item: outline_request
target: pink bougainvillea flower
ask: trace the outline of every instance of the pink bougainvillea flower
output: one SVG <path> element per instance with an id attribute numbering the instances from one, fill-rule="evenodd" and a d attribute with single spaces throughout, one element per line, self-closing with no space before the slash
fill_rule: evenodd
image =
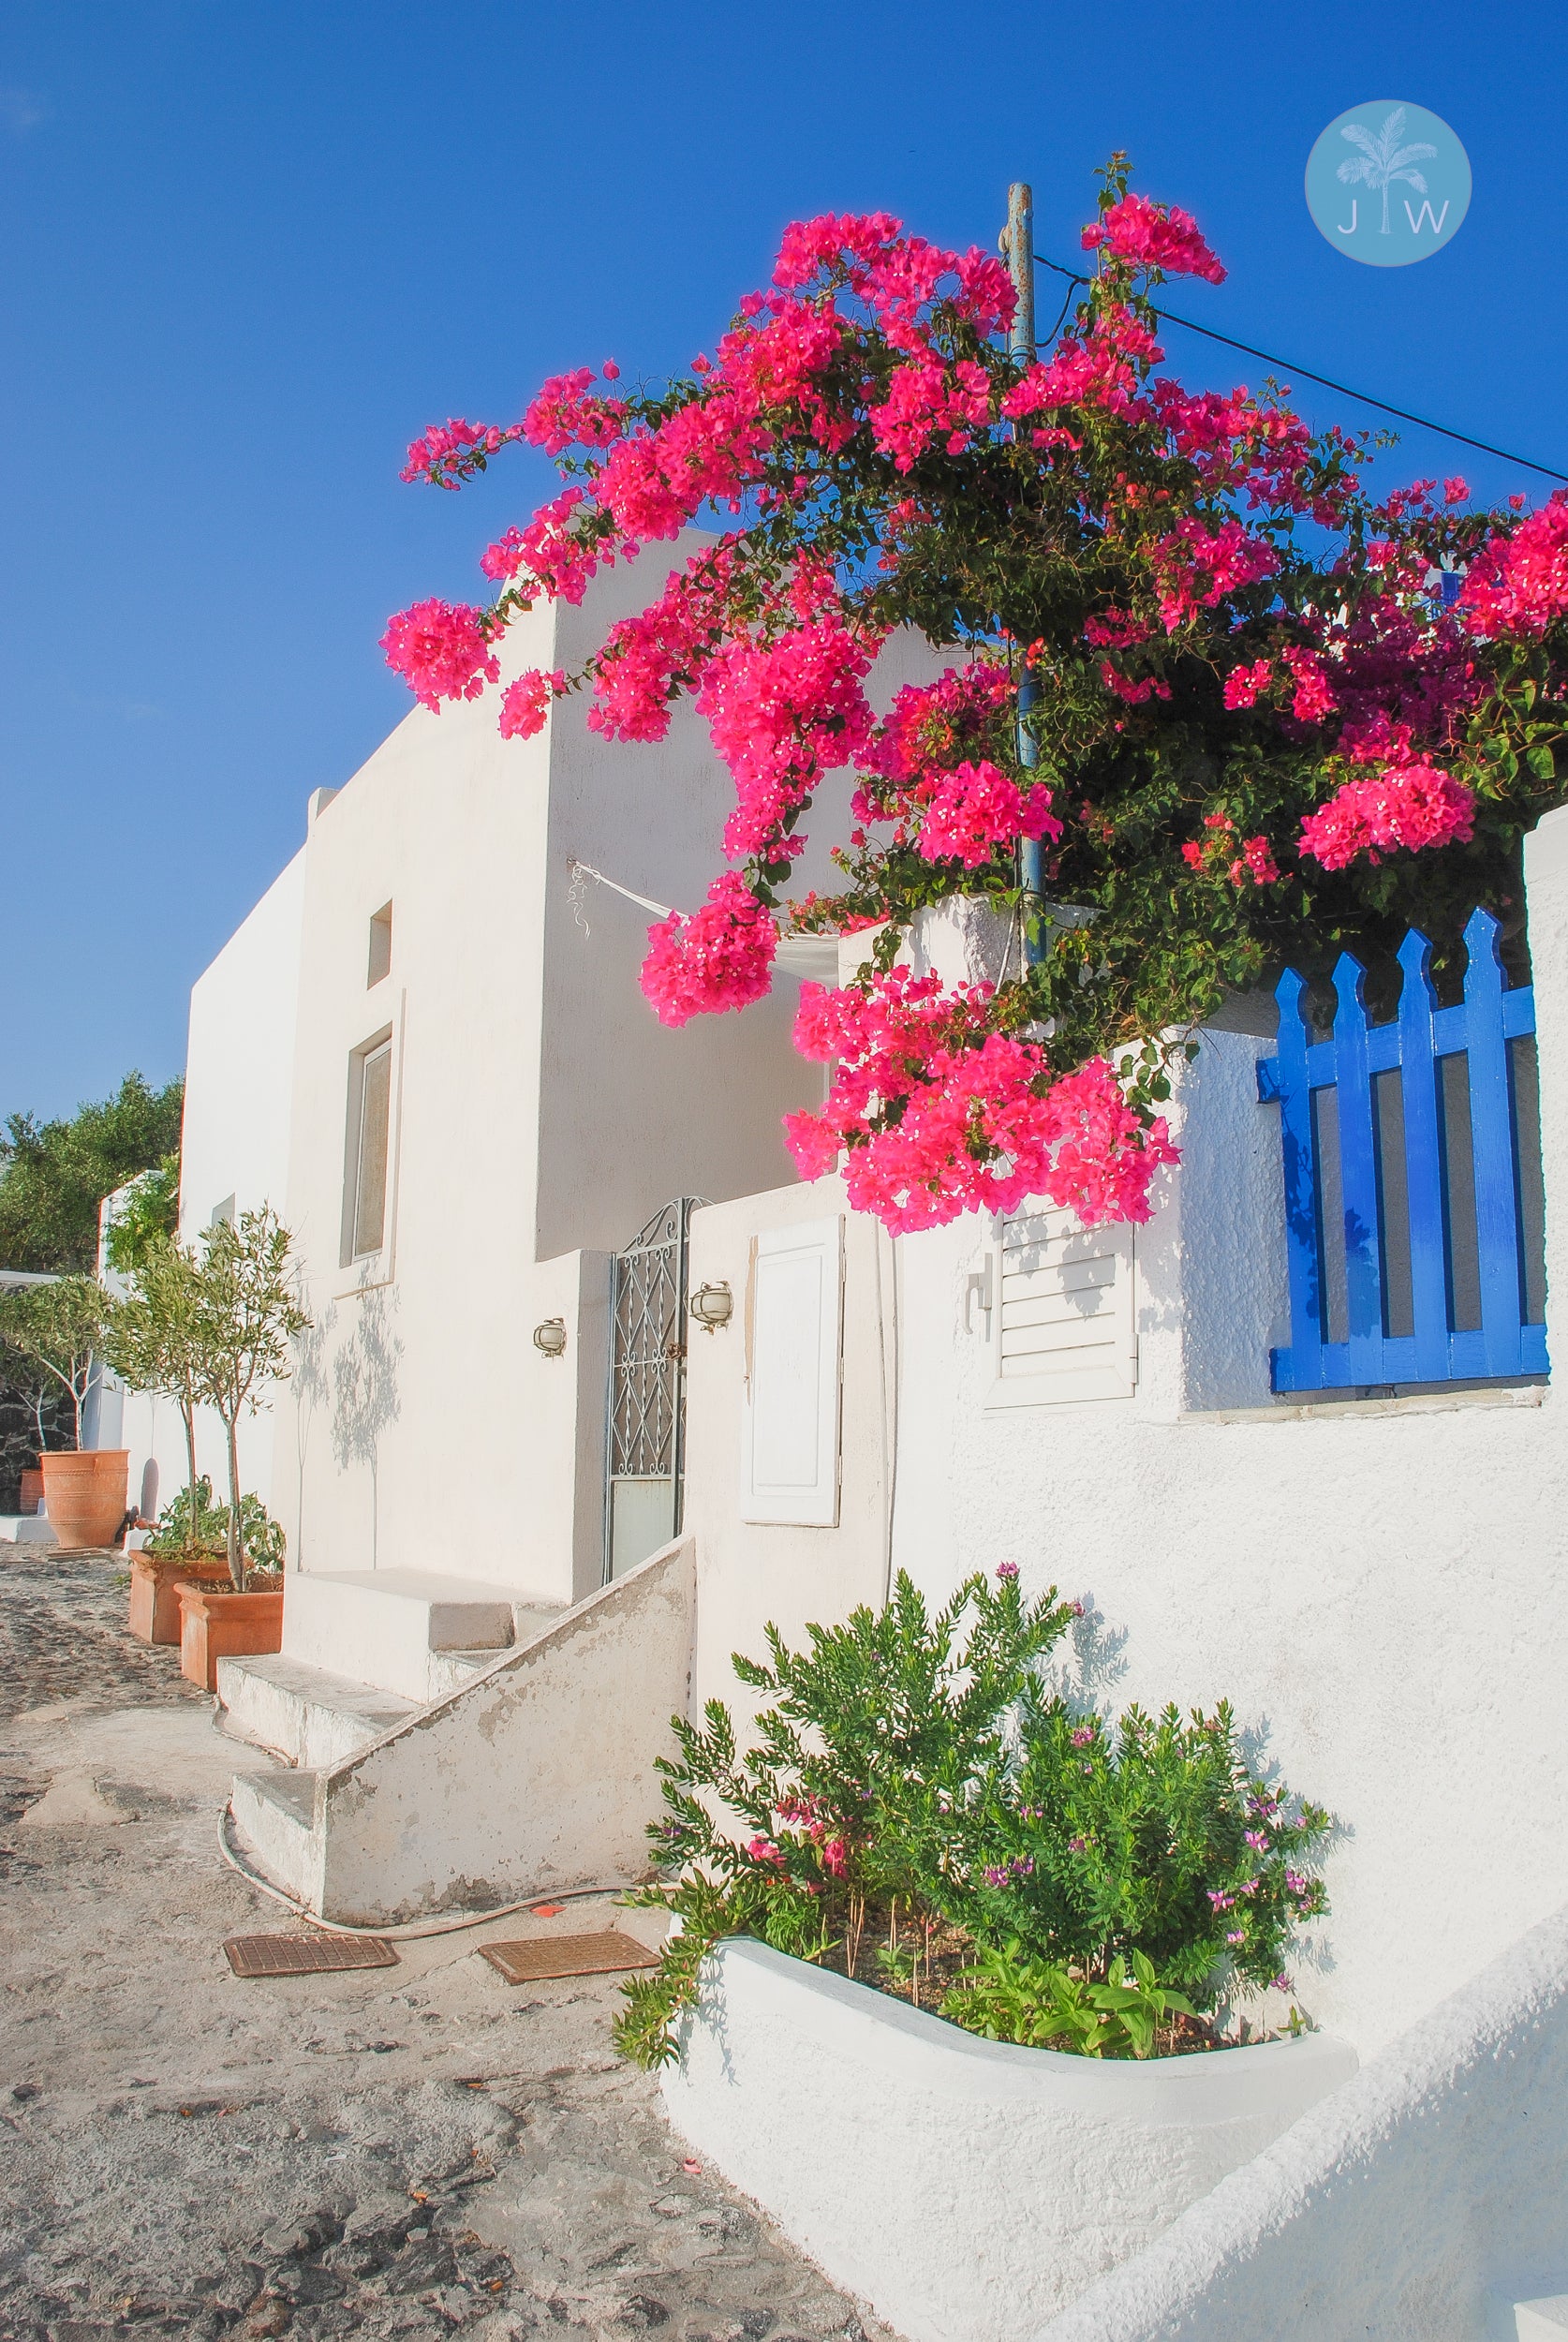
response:
<path id="1" fill-rule="evenodd" d="M 1495 538 L 1472 566 L 1457 605 L 1477 635 L 1539 639 L 1552 623 L 1568 613 L 1568 497 L 1559 490 L 1547 504 L 1521 523 L 1511 538 Z"/>
<path id="2" fill-rule="evenodd" d="M 963 762 L 951 772 L 939 775 L 931 784 L 918 841 L 922 853 L 933 861 L 953 857 L 973 869 L 990 859 L 996 848 L 1018 837 L 1059 839 L 1063 824 L 1050 811 L 1052 793 L 1043 783 L 1025 790 L 990 762 Z"/>
<path id="3" fill-rule="evenodd" d="M 1229 710 L 1251 707 L 1268 688 L 1272 679 L 1272 666 L 1267 659 L 1260 659 L 1250 666 L 1242 665 L 1232 669 L 1225 678 L 1223 689 L 1223 704 Z"/>
<path id="4" fill-rule="evenodd" d="M 505 432 L 496 427 L 473 425 L 461 419 L 451 419 L 445 424 L 430 426 L 422 436 L 410 444 L 400 477 L 405 482 L 422 478 L 444 489 L 454 490 L 483 467 L 487 457 L 518 434 L 515 427 Z"/>
<path id="5" fill-rule="evenodd" d="M 1301 822 L 1301 850 L 1330 870 L 1343 869 L 1363 852 L 1375 862 L 1383 852 L 1399 847 L 1413 851 L 1470 840 L 1473 833 L 1474 793 L 1466 784 L 1426 761 L 1392 763 L 1377 776 L 1344 783 L 1320 809 Z"/>
<path id="6" fill-rule="evenodd" d="M 688 917 L 676 912 L 649 930 L 649 948 L 641 974 L 642 989 L 663 1024 L 682 1026 L 694 1015 L 744 1007 L 768 992 L 778 934 L 772 918 L 736 871 L 726 871 L 713 882 L 706 902 Z"/>
<path id="7" fill-rule="evenodd" d="M 403 677 L 421 704 L 437 713 L 443 700 L 470 700 L 479 696 L 487 683 L 498 680 L 499 663 L 489 647 L 481 612 L 470 605 L 452 605 L 431 598 L 392 617 L 380 643 L 388 665 Z"/>
<path id="8" fill-rule="evenodd" d="M 563 694 L 567 687 L 565 674 L 558 670 L 546 674 L 534 669 L 514 680 L 503 694 L 498 727 L 504 738 L 529 738 L 544 729 L 552 698 Z"/>
<path id="9" fill-rule="evenodd" d="M 1193 274 L 1218 285 L 1225 280 L 1226 271 L 1205 241 L 1192 216 L 1178 207 L 1159 205 L 1135 193 L 1129 193 L 1105 212 L 1098 222 L 1083 230 L 1081 243 L 1086 251 L 1106 246 L 1114 259 L 1141 269 L 1157 270 L 1165 274 Z"/>

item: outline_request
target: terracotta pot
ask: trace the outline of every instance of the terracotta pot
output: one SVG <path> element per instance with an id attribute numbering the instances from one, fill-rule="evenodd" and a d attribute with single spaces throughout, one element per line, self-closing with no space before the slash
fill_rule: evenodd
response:
<path id="1" fill-rule="evenodd" d="M 173 1645 L 181 1642 L 179 1587 L 182 1579 L 203 1589 L 229 1585 L 228 1564 L 221 1559 L 136 1552 L 131 1555 L 131 1582 L 129 1601 L 130 1632 L 148 1642 Z"/>
<path id="2" fill-rule="evenodd" d="M 37 1515 L 44 1496 L 44 1481 L 41 1470 L 35 1468 L 23 1468 L 21 1475 L 19 1507 L 22 1515 Z"/>
<path id="3" fill-rule="evenodd" d="M 126 1516 L 129 1454 L 126 1450 L 46 1452 L 40 1459 L 47 1514 L 61 1548 L 105 1547 L 111 1543 Z"/>
<path id="4" fill-rule="evenodd" d="M 281 1648 L 284 1594 L 280 1585 L 276 1590 L 237 1593 L 181 1581 L 177 1587 L 181 1622 L 181 1670 L 187 1679 L 215 1692 L 217 1661 L 223 1657 L 276 1653 Z"/>

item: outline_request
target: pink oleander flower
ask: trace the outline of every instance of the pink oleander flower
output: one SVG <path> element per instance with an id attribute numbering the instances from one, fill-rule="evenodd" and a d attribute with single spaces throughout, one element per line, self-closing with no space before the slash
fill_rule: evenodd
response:
<path id="1" fill-rule="evenodd" d="M 553 698 L 566 692 L 566 676 L 559 669 L 546 674 L 536 670 L 527 672 L 509 685 L 502 699 L 498 728 L 504 738 L 529 738 L 543 730 Z"/>
<path id="2" fill-rule="evenodd" d="M 1568 613 L 1568 498 L 1559 490 L 1547 504 L 1523 521 L 1511 538 L 1494 538 L 1472 568 L 1456 606 L 1477 635 L 1539 639 L 1552 623 Z"/>
<path id="3" fill-rule="evenodd" d="M 1231 670 L 1225 679 L 1223 689 L 1223 704 L 1229 710 L 1250 707 L 1268 688 L 1272 679 L 1272 668 L 1269 660 L 1261 659 L 1250 666 L 1242 665 Z"/>
<path id="4" fill-rule="evenodd" d="M 1106 246 L 1114 259 L 1141 269 L 1160 270 L 1164 274 L 1194 274 L 1216 285 L 1225 280 L 1226 271 L 1206 244 L 1191 215 L 1176 206 L 1161 206 L 1135 193 L 1129 193 L 1104 213 L 1100 221 L 1083 230 L 1081 243 L 1086 251 Z"/>
<path id="5" fill-rule="evenodd" d="M 498 680 L 499 665 L 489 645 L 481 611 L 469 605 L 451 605 L 433 597 L 392 617 L 380 643 L 388 665 L 402 676 L 422 704 L 437 713 L 443 700 L 471 700 L 481 695 L 487 683 Z"/>
<path id="6" fill-rule="evenodd" d="M 939 775 L 931 785 L 918 836 L 919 851 L 929 860 L 955 858 L 971 869 L 989 860 L 996 848 L 1018 837 L 1060 838 L 1063 824 L 1049 811 L 1052 792 L 1042 783 L 1025 791 L 987 760 L 965 762 L 950 773 Z"/>
<path id="7" fill-rule="evenodd" d="M 737 872 L 725 871 L 714 882 L 705 903 L 688 917 L 675 912 L 649 930 L 649 949 L 641 972 L 642 990 L 664 1025 L 681 1026 L 693 1015 L 741 1008 L 768 993 L 778 934 L 772 918 Z"/>
<path id="8" fill-rule="evenodd" d="M 1375 863 L 1383 852 L 1398 848 L 1417 851 L 1456 841 L 1468 842 L 1473 833 L 1474 793 L 1466 784 L 1426 761 L 1392 763 L 1375 777 L 1345 783 L 1317 812 L 1302 820 L 1300 848 L 1328 869 L 1344 868 L 1363 852 Z"/>

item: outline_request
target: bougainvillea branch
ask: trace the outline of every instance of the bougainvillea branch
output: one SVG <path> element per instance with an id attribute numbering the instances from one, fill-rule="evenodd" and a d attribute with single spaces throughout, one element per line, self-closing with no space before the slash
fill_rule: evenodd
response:
<path id="1" fill-rule="evenodd" d="M 596 573 L 707 520 L 715 532 L 637 615 L 616 621 L 579 674 L 525 674 L 499 695 L 502 733 L 525 739 L 569 690 L 588 695 L 587 723 L 609 739 L 658 740 L 681 699 L 691 700 L 737 790 L 720 872 L 703 905 L 654 927 L 643 988 L 666 1023 L 744 1006 L 769 989 L 779 928 L 877 929 L 857 983 L 804 990 L 796 1045 L 835 1067 L 825 1106 L 790 1119 L 788 1139 L 807 1176 L 842 1162 L 854 1203 L 906 1229 L 1041 1193 L 1095 1219 L 1146 1215 L 1152 1175 L 1173 1153 L 1160 1111 L 1173 1055 L 1230 994 L 1269 981 L 1285 960 L 1319 973 L 1348 940 L 1375 963 L 1415 921 L 1435 940 L 1440 971 L 1477 900 L 1517 927 L 1517 839 L 1558 793 L 1557 759 L 1568 719 L 1568 502 L 1476 511 L 1462 479 L 1370 495 L 1368 438 L 1309 432 L 1278 392 L 1191 393 L 1164 371 L 1150 290 L 1171 274 L 1221 283 L 1225 272 L 1188 214 L 1131 192 L 1116 156 L 1084 241 L 1098 273 L 1055 346 L 1025 360 L 1006 348 L 1014 289 L 998 260 L 937 249 L 885 215 L 817 218 L 788 229 L 770 286 L 747 295 L 712 351 L 664 390 L 627 391 L 614 366 L 557 375 L 512 425 L 432 425 L 410 449 L 404 476 L 455 489 L 520 440 L 555 461 L 563 490 L 482 556 L 497 597 L 484 609 L 426 600 L 390 623 L 385 653 L 426 706 L 480 696 L 497 679 L 496 639 L 540 596 L 579 603 Z M 987 898 L 1017 940 L 995 982 L 946 990 L 899 965 L 900 942 L 922 910 L 957 894 Z M 849 766 L 855 778 L 836 895 L 786 900 L 805 813 L 826 775 Z M 875 719 L 865 688 L 880 646 L 899 628 L 925 636 L 946 669 Z M 1020 840 L 1042 841 L 1048 902 L 1023 888 Z"/>

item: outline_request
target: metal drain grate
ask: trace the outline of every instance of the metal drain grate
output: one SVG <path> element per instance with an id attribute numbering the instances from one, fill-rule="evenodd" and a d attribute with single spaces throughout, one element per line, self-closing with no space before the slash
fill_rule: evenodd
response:
<path id="1" fill-rule="evenodd" d="M 398 1954 L 390 1943 L 378 1938 L 340 1936 L 323 1933 L 299 1935 L 254 1935 L 227 1938 L 222 1946 L 235 1976 L 244 1978 L 268 1978 L 384 1967 L 398 1964 Z"/>
<path id="2" fill-rule="evenodd" d="M 583 1975 L 616 1972 L 657 1965 L 658 1955 L 623 1933 L 612 1930 L 579 1935 L 561 1935 L 493 1943 L 480 1947 L 481 1954 L 510 1982 L 518 1983 Z"/>

